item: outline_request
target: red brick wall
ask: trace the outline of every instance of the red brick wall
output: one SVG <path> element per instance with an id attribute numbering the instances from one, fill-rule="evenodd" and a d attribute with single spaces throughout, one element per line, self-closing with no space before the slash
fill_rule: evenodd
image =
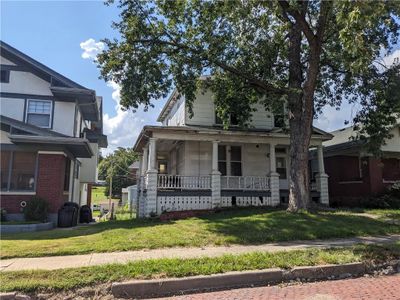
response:
<path id="1" fill-rule="evenodd" d="M 46 199 L 49 203 L 49 213 L 56 213 L 63 203 L 68 199 L 63 190 L 64 188 L 64 174 L 66 163 L 66 159 L 64 155 L 56 154 L 39 154 L 38 161 L 38 169 L 36 187 L 36 196 Z M 8 213 L 21 213 L 20 204 L 21 201 L 29 201 L 32 196 L 30 195 L 1 195 L 1 207 L 7 210 Z"/>
<path id="2" fill-rule="evenodd" d="M 343 179 L 348 178 L 351 180 L 349 175 L 354 173 L 358 168 L 358 157 L 345 156 L 325 157 L 325 165 L 326 171 L 329 176 L 329 188 L 330 204 L 334 206 L 358 206 L 363 198 L 380 194 L 384 192 L 388 185 L 383 183 L 383 165 L 380 159 L 369 157 L 365 157 L 361 159 L 362 179 L 361 177 L 362 183 L 349 183 L 343 184 Z"/>

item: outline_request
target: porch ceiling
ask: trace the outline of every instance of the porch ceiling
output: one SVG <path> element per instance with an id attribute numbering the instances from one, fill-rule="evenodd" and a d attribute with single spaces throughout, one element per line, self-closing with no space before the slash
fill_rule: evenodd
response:
<path id="1" fill-rule="evenodd" d="M 216 141 L 231 143 L 247 143 L 264 144 L 273 143 L 277 145 L 289 145 L 289 135 L 278 129 L 266 130 L 252 129 L 244 130 L 240 129 L 230 130 L 223 130 L 222 128 L 193 126 L 145 126 L 138 138 L 134 147 L 134 151 L 141 152 L 150 137 L 153 137 L 158 139 L 157 145 L 158 151 L 165 141 Z M 313 134 L 311 144 L 315 146 L 320 145 L 323 141 L 331 138 L 330 134 L 324 135 L 320 133 Z"/>

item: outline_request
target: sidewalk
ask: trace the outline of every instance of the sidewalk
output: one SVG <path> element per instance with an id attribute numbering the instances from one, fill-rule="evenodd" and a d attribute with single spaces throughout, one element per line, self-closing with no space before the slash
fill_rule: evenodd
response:
<path id="1" fill-rule="evenodd" d="M 118 263 L 127 263 L 133 261 L 163 258 L 182 258 L 215 257 L 230 254 L 237 255 L 252 252 L 271 252 L 297 250 L 302 250 L 310 248 L 324 248 L 349 246 L 360 243 L 369 244 L 392 243 L 400 240 L 400 234 L 395 235 L 385 236 L 360 237 L 341 239 L 319 240 L 297 241 L 280 242 L 260 245 L 241 245 L 195 248 L 169 248 L 146 250 L 120 252 L 100 253 L 96 253 L 81 255 L 55 256 L 50 257 L 6 259 L 0 261 L 0 271 L 12 271 L 36 269 L 51 270 L 67 268 L 71 268 Z"/>

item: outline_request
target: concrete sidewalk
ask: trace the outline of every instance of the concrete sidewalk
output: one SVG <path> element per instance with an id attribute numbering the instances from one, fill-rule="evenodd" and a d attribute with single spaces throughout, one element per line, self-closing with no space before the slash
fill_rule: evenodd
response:
<path id="1" fill-rule="evenodd" d="M 214 246 L 199 248 L 168 248 L 148 250 L 102 253 L 96 253 L 81 255 L 55 256 L 49 257 L 5 259 L 0 261 L 0 271 L 12 271 L 36 269 L 51 270 L 67 268 L 71 268 L 118 263 L 126 263 L 140 260 L 164 258 L 184 258 L 215 257 L 230 254 L 234 255 L 252 252 L 271 252 L 297 250 L 301 250 L 311 248 L 324 248 L 350 246 L 356 244 L 362 243 L 367 244 L 379 244 L 390 243 L 400 241 L 400 234 L 395 235 L 349 238 L 345 239 L 315 240 L 281 242 L 258 245 L 250 245 Z"/>

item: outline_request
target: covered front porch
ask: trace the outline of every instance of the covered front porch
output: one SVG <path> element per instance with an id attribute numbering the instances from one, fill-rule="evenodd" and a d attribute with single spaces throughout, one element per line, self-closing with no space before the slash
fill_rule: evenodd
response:
<path id="1" fill-rule="evenodd" d="M 233 206 L 275 206 L 287 202 L 290 161 L 288 148 L 289 144 L 289 139 L 287 135 L 279 132 L 231 131 L 208 129 L 182 127 L 152 127 L 143 133 L 135 146 L 136 150 L 142 153 L 139 172 L 140 176 L 138 194 L 138 217 L 157 215 L 170 211 L 195 210 L 205 210 Z M 318 148 L 319 173 L 314 182 L 310 182 L 313 197 L 323 204 L 328 204 L 327 181 L 327 176 L 324 171 L 322 145 L 323 135 L 315 135 L 313 146 Z"/>

